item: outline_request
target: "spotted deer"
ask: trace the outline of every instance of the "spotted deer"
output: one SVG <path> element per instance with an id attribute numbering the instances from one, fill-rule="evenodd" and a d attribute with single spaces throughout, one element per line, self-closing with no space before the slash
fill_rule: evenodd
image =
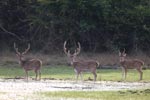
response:
<path id="1" fill-rule="evenodd" d="M 119 50 L 120 64 L 122 67 L 122 79 L 126 79 L 127 71 L 129 69 L 135 69 L 139 72 L 140 76 L 140 80 L 142 80 L 143 75 L 142 68 L 144 66 L 144 62 L 142 60 L 136 59 L 128 59 L 124 58 L 126 57 L 125 48 L 124 51 L 121 53 Z"/>
<path id="2" fill-rule="evenodd" d="M 97 75 L 96 70 L 99 65 L 99 62 L 94 60 L 81 60 L 77 58 L 77 56 L 80 52 L 81 50 L 81 46 L 79 42 L 78 43 L 78 47 L 72 55 L 70 52 L 70 50 L 67 50 L 66 45 L 67 42 L 65 40 L 64 45 L 64 51 L 68 58 L 69 58 L 70 62 L 73 67 L 76 74 L 76 82 L 78 79 L 79 74 L 81 78 L 82 81 L 82 72 L 91 72 L 94 76 L 94 81 L 96 81 Z"/>
<path id="3" fill-rule="evenodd" d="M 30 44 L 28 44 L 28 48 L 26 49 L 25 50 L 25 51 L 21 53 L 21 52 L 18 51 L 18 48 L 16 48 L 16 44 L 14 42 L 14 48 L 16 52 L 16 54 L 19 60 L 19 64 L 22 66 L 25 71 L 26 77 L 27 82 L 28 80 L 28 71 L 33 70 L 34 70 L 34 71 L 36 75 L 35 79 L 37 80 L 38 74 L 39 76 L 39 81 L 41 78 L 41 73 L 42 61 L 38 59 L 25 59 L 24 56 L 29 50 L 30 48 Z"/>

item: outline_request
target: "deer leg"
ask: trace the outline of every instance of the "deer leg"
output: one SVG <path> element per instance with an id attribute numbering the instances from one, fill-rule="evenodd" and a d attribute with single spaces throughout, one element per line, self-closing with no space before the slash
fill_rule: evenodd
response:
<path id="1" fill-rule="evenodd" d="M 80 77 L 83 82 L 83 80 L 82 73 L 80 73 Z"/>
<path id="2" fill-rule="evenodd" d="M 78 79 L 80 73 L 77 72 L 76 75 L 76 81 L 77 83 Z"/>
<path id="3" fill-rule="evenodd" d="M 41 71 L 39 69 L 39 80 L 41 80 Z"/>
<path id="4" fill-rule="evenodd" d="M 122 68 L 122 79 L 125 80 L 126 79 L 127 69 L 123 67 Z"/>
<path id="5" fill-rule="evenodd" d="M 28 83 L 28 71 L 25 71 L 26 75 L 26 79 Z"/>
<path id="6" fill-rule="evenodd" d="M 76 74 L 76 81 L 77 83 L 78 79 L 80 72 L 78 72 L 75 68 L 74 70 Z"/>
<path id="7" fill-rule="evenodd" d="M 124 80 L 125 72 L 123 66 L 122 69 L 122 80 Z"/>
<path id="8" fill-rule="evenodd" d="M 127 69 L 125 67 L 125 75 L 124 79 L 126 79 L 127 73 Z"/>
<path id="9" fill-rule="evenodd" d="M 35 80 L 37 80 L 38 75 L 38 71 L 36 69 L 35 71 L 35 75 L 36 73 Z"/>
<path id="10" fill-rule="evenodd" d="M 93 72 L 94 78 L 94 83 L 96 80 L 97 76 L 96 72 Z"/>
<path id="11" fill-rule="evenodd" d="M 142 70 L 143 69 L 139 68 L 136 70 L 139 72 L 140 76 L 140 80 L 142 80 L 143 74 Z"/>

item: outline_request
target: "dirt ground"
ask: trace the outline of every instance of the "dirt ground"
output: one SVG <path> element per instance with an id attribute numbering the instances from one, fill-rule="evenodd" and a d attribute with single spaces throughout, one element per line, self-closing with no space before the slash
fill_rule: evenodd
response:
<path id="1" fill-rule="evenodd" d="M 41 100 L 40 97 L 43 100 L 48 100 L 46 99 L 47 98 L 43 99 L 42 95 L 36 95 L 39 93 L 49 91 L 113 91 L 131 89 L 144 89 L 150 88 L 150 83 L 146 82 L 119 82 L 103 81 L 95 82 L 95 83 L 91 81 L 86 81 L 82 82 L 80 81 L 76 82 L 72 81 L 54 80 L 40 80 L 42 81 L 29 80 L 29 82 L 24 81 L 26 80 L 20 79 L 0 79 L 0 100 Z"/>

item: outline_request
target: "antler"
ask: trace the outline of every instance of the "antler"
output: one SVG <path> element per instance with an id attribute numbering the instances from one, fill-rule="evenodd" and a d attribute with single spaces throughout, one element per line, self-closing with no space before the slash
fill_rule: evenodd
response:
<path id="1" fill-rule="evenodd" d="M 78 55 L 79 54 L 81 50 L 81 46 L 79 42 L 78 41 L 78 46 L 80 46 L 76 49 L 78 50 L 75 50 L 76 55 Z"/>
<path id="2" fill-rule="evenodd" d="M 67 42 L 65 40 L 64 45 L 64 50 L 65 54 L 68 54 L 67 50 L 66 45 Z"/>
<path id="3" fill-rule="evenodd" d="M 125 47 L 123 53 L 124 55 L 125 53 Z"/>
<path id="4" fill-rule="evenodd" d="M 119 49 L 119 56 L 121 56 L 121 53 Z"/>
<path id="5" fill-rule="evenodd" d="M 14 43 L 14 49 L 15 49 L 17 54 L 20 54 L 20 52 L 19 52 L 17 47 L 16 49 L 16 43 Z"/>
<path id="6" fill-rule="evenodd" d="M 30 47 L 30 44 L 28 44 L 28 48 L 21 54 L 25 54 L 29 51 Z"/>

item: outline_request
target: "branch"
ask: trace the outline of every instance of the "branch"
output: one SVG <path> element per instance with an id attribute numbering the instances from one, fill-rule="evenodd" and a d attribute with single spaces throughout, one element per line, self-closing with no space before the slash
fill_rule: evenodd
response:
<path id="1" fill-rule="evenodd" d="M 23 40 L 21 38 L 14 33 L 7 31 L 4 27 L 3 28 L 1 24 L 0 27 L 4 32 L 5 32 L 16 37 L 18 40 Z"/>

